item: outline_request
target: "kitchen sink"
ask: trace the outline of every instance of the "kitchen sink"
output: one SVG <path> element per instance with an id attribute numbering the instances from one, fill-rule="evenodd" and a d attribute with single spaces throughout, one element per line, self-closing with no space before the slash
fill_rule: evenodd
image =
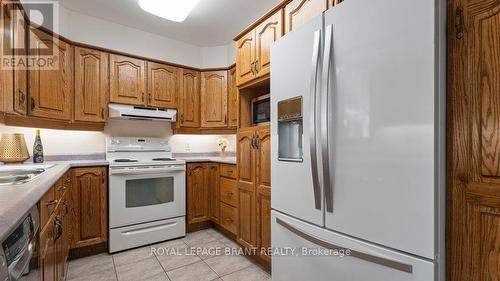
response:
<path id="1" fill-rule="evenodd" d="M 42 174 L 48 169 L 53 167 L 55 165 L 21 165 L 13 166 L 7 165 L 5 166 L 0 166 L 0 185 L 6 185 L 21 184 L 26 183 L 32 180 Z"/>

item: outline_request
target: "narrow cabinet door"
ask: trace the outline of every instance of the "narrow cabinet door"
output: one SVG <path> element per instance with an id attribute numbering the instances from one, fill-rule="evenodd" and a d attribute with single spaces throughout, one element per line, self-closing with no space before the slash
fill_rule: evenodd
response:
<path id="1" fill-rule="evenodd" d="M 74 223 L 72 228 L 73 230 L 73 239 L 72 244 L 74 248 L 82 247 L 102 243 L 107 241 L 107 234 L 108 230 L 107 225 L 107 172 L 105 167 L 93 167 L 91 168 L 79 168 L 73 169 L 73 181 L 71 191 L 72 193 L 71 206 Z"/>
<path id="2" fill-rule="evenodd" d="M 188 169 L 187 186 L 187 195 L 188 209 L 187 213 L 188 219 L 188 223 L 190 224 L 204 221 L 209 220 L 209 202 L 208 198 L 209 192 L 209 187 L 207 183 L 207 171 L 206 173 L 207 166 L 202 163 L 197 163 L 193 164 L 188 164 L 187 171 Z"/>
<path id="3" fill-rule="evenodd" d="M 108 64 L 109 54 L 96 50 L 77 47 L 75 49 L 75 121 L 104 122 L 107 118 L 107 98 L 109 95 L 109 89 Z"/>
<path id="4" fill-rule="evenodd" d="M 146 75 L 146 62 L 142 60 L 134 58 L 112 54 L 110 56 L 110 102 L 134 105 L 145 105 Z"/>
<path id="5" fill-rule="evenodd" d="M 255 72 L 255 30 L 252 30 L 241 38 L 236 42 L 236 49 L 237 53 L 236 57 L 237 73 L 237 85 L 239 86 L 255 78 L 256 73 Z"/>
<path id="6" fill-rule="evenodd" d="M 227 87 L 227 71 L 210 71 L 208 72 L 202 72 L 201 93 L 201 126 L 204 128 L 214 128 L 227 127 L 227 100 L 228 96 Z"/>
<path id="7" fill-rule="evenodd" d="M 161 108 L 177 108 L 178 78 L 178 69 L 175 67 L 152 62 L 147 62 L 148 73 L 148 83 L 147 87 L 148 91 L 147 103 L 149 106 Z"/>
<path id="8" fill-rule="evenodd" d="M 257 197 L 256 201 L 257 207 L 257 233 L 258 247 L 263 248 L 267 248 L 271 247 L 271 182 L 271 156 L 270 158 L 271 148 L 270 127 L 268 126 L 258 128 L 257 133 L 256 151 L 257 151 L 256 161 L 257 169 Z M 267 255 L 263 255 L 263 259 L 270 261 L 271 257 Z"/>
<path id="9" fill-rule="evenodd" d="M 59 64 L 54 66 L 55 70 L 38 65 L 34 66 L 29 70 L 29 83 L 30 107 L 29 114 L 33 116 L 57 119 L 62 120 L 70 120 L 72 116 L 73 79 L 73 60 L 72 47 L 67 43 L 61 40 L 57 40 L 47 33 L 39 32 L 35 35 L 31 33 L 30 43 L 32 55 L 43 61 L 43 53 L 46 48 L 54 48 L 56 54 L 55 63 Z"/>
<path id="10" fill-rule="evenodd" d="M 256 29 L 256 70 L 259 77 L 266 75 L 270 73 L 270 49 L 273 43 L 280 39 L 282 35 L 282 14 L 280 10 L 260 24 Z"/>
<path id="11" fill-rule="evenodd" d="M 207 164 L 207 182 L 209 186 L 209 200 L 210 204 L 209 208 L 210 218 L 213 221 L 217 223 L 219 222 L 220 212 L 219 208 L 220 206 L 220 185 L 219 178 L 220 180 L 219 171 L 219 164 L 210 163 L 212 164 Z"/>
<path id="12" fill-rule="evenodd" d="M 238 100 L 238 89 L 236 85 L 236 67 L 232 67 L 228 72 L 228 128 L 237 128 L 238 124 L 239 101 Z"/>
<path id="13" fill-rule="evenodd" d="M 183 127 L 196 128 L 200 126 L 200 73 L 196 71 L 185 69 L 181 69 L 179 77 L 179 89 L 180 87 L 179 96 L 179 106 L 178 121 L 179 127 Z"/>
<path id="14" fill-rule="evenodd" d="M 255 186 L 255 142 L 256 134 L 254 128 L 247 128 L 245 129 L 239 130 L 237 137 L 238 171 L 239 175 L 238 184 L 238 222 L 239 220 L 237 236 L 238 242 L 246 247 L 254 247 L 257 245 L 256 232 L 256 221 Z"/>
<path id="15" fill-rule="evenodd" d="M 27 115 L 27 100 L 28 90 L 27 88 L 28 84 L 27 67 L 17 66 L 14 70 L 14 103 L 13 107 L 15 112 L 23 115 Z M 13 12 L 13 35 L 15 51 L 14 50 L 15 54 L 18 58 L 22 57 L 26 60 L 27 42 L 26 32 L 27 28 L 26 22 L 24 16 L 20 10 L 15 9 L 11 12 Z"/>
<path id="16" fill-rule="evenodd" d="M 326 10 L 328 5 L 327 1 L 323 0 L 294 0 L 285 6 L 285 14 L 284 18 L 285 22 L 285 34 L 286 34 L 296 29 L 311 19 L 319 15 Z"/>
<path id="17" fill-rule="evenodd" d="M 45 281 L 56 281 L 56 256 L 55 233 L 55 216 L 51 216 L 44 229 L 41 230 L 39 238 L 39 247 L 38 249 L 39 253 L 38 255 L 39 259 L 38 263 L 40 271 L 40 280 Z"/>

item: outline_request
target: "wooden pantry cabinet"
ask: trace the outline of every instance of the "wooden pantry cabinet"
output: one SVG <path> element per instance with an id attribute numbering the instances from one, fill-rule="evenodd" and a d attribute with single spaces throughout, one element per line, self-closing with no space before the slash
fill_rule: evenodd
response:
<path id="1" fill-rule="evenodd" d="M 238 193 L 239 227 L 237 237 L 239 243 L 244 246 L 249 248 L 256 247 L 270 247 L 270 201 L 271 197 L 270 164 L 270 126 L 246 127 L 238 131 L 237 140 L 238 170 Z M 263 256 L 263 260 L 270 261 L 270 256 Z"/>
<path id="2" fill-rule="evenodd" d="M 326 0 L 293 0 L 285 6 L 284 11 L 284 19 L 285 23 L 284 25 L 286 34 L 296 29 L 311 19 L 319 15 L 324 11 L 328 9 L 329 3 L 327 2 L 332 2 L 332 0 L 324 1 Z M 338 0 L 335 2 L 339 2 Z"/>
<path id="3" fill-rule="evenodd" d="M 236 62 L 237 71 L 236 76 L 237 86 L 240 86 L 255 79 L 269 74 L 270 70 L 270 46 L 282 36 L 283 27 L 281 10 L 280 10 L 263 21 L 256 27 L 240 38 L 236 42 L 237 55 Z"/>
<path id="4" fill-rule="evenodd" d="M 145 105 L 146 103 L 145 97 L 146 87 L 146 61 L 139 59 L 115 54 L 111 54 L 109 59 L 110 71 L 110 102 L 117 103 L 135 105 Z"/>
<path id="5" fill-rule="evenodd" d="M 72 116 L 73 94 L 73 47 L 64 41 L 53 38 L 50 34 L 40 31 L 35 34 L 32 33 L 30 39 L 31 55 L 38 59 L 43 60 L 44 52 L 46 48 L 53 49 L 55 52 L 54 69 L 49 69 L 38 64 L 29 69 L 29 116 L 49 118 L 63 120 L 71 120 Z"/>
<path id="6" fill-rule="evenodd" d="M 73 249 L 107 242 L 108 226 L 107 228 L 108 215 L 107 192 L 108 194 L 107 183 L 107 167 L 89 167 L 87 168 L 76 168 L 72 169 L 72 187 L 71 194 L 72 206 L 71 210 L 73 219 L 73 232 L 71 244 Z"/>
<path id="7" fill-rule="evenodd" d="M 108 112 L 109 82 L 109 74 L 108 70 L 109 60 L 109 54 L 97 50 L 79 47 L 75 47 L 74 55 L 75 67 L 75 75 L 74 84 L 75 93 L 74 116 L 74 121 L 97 122 L 104 122 L 107 120 Z"/>
<path id="8" fill-rule="evenodd" d="M 223 128 L 228 126 L 228 104 L 227 106 L 228 98 L 228 94 L 227 71 L 209 71 L 201 73 L 201 128 Z"/>
<path id="9" fill-rule="evenodd" d="M 178 127 L 187 128 L 199 128 L 201 123 L 200 120 L 200 72 L 192 70 L 185 69 L 181 69 L 179 76 L 179 96 L 178 119 L 177 121 Z"/>

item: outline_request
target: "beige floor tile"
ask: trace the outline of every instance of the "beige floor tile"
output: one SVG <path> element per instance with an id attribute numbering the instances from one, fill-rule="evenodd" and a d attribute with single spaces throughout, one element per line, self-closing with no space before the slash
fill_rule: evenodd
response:
<path id="1" fill-rule="evenodd" d="M 79 259 L 73 260 L 69 262 L 68 273 L 68 280 L 89 280 L 88 276 L 92 275 L 97 277 L 102 276 L 101 280 L 116 280 L 116 277 L 114 269 L 113 259 L 111 255 L 107 254 L 101 254 L 92 256 Z M 83 278 L 87 276 L 87 279 Z"/>
<path id="2" fill-rule="evenodd" d="M 165 271 L 169 271 L 181 267 L 191 264 L 196 263 L 201 261 L 201 258 L 194 253 L 192 253 L 188 246 L 184 245 L 183 247 L 171 248 L 172 250 L 161 253 L 158 251 L 157 256 L 156 254 L 158 260 L 162 266 Z"/>
<path id="3" fill-rule="evenodd" d="M 119 266 L 134 263 L 141 260 L 152 258 L 154 258 L 154 254 L 151 251 L 150 247 L 142 247 L 135 249 L 126 251 L 118 253 L 113 255 L 113 259 L 115 264 L 115 266 Z"/>
<path id="4" fill-rule="evenodd" d="M 212 228 L 208 229 L 205 231 L 207 232 L 214 237 L 219 240 L 225 238 L 226 238 L 226 236 L 216 230 Z"/>
<path id="5" fill-rule="evenodd" d="M 226 246 L 225 244 L 217 240 L 216 241 L 190 246 L 192 250 L 197 252 L 199 257 L 204 260 L 213 257 L 220 255 L 224 255 Z"/>
<path id="6" fill-rule="evenodd" d="M 221 280 L 228 281 L 271 281 L 271 279 L 270 275 L 259 267 L 255 265 L 243 269 L 235 272 L 234 272 L 228 275 L 223 276 Z"/>
<path id="7" fill-rule="evenodd" d="M 190 246 L 195 245 L 212 242 L 213 241 L 218 240 L 215 236 L 211 235 L 208 231 L 204 230 L 200 231 L 199 231 L 187 234 L 185 238 L 183 238 L 183 240 L 186 244 Z"/>
<path id="8" fill-rule="evenodd" d="M 167 272 L 168 277 L 173 281 L 210 281 L 218 278 L 217 274 L 206 264 L 203 262 L 200 262 L 186 266 Z"/>
<path id="9" fill-rule="evenodd" d="M 252 265 L 249 259 L 243 256 L 233 255 L 221 255 L 223 256 L 218 256 L 204 260 L 219 276 L 223 276 L 242 269 Z"/>
<path id="10" fill-rule="evenodd" d="M 237 249 L 241 248 L 241 246 L 234 241 L 226 237 L 222 238 L 218 240 L 220 241 L 226 245 L 226 246 Z"/>
<path id="11" fill-rule="evenodd" d="M 152 257 L 139 260 L 135 262 L 129 263 L 125 263 L 120 265 L 116 265 L 116 271 L 119 281 L 137 281 L 141 280 L 162 281 L 169 280 L 166 275 L 156 257 L 152 256 Z"/>

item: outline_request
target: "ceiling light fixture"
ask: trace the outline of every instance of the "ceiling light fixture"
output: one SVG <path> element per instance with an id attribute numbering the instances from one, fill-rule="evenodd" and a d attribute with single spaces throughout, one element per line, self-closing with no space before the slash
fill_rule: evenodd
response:
<path id="1" fill-rule="evenodd" d="M 143 10 L 147 12 L 166 19 L 177 22 L 183 22 L 194 8 L 198 1 L 199 0 L 139 0 L 138 3 Z"/>

